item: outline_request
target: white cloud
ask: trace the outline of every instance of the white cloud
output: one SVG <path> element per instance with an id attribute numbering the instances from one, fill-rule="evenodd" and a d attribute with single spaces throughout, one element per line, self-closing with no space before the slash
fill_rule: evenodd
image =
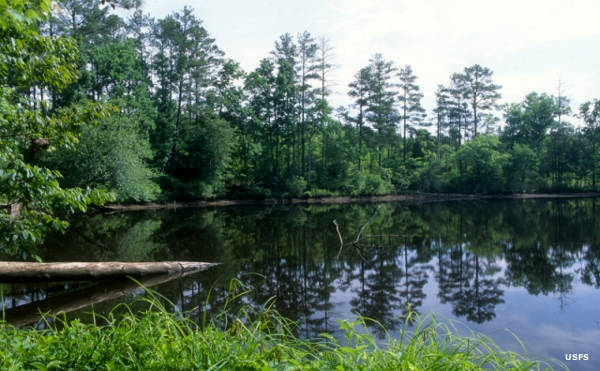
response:
<path id="1" fill-rule="evenodd" d="M 600 30 L 597 19 L 600 12 L 600 3 L 595 0 L 580 0 L 568 2 L 560 0 L 457 0 L 453 1 L 425 0 L 417 1 L 399 0 L 261 1 L 224 1 L 198 1 L 192 4 L 210 32 L 216 37 L 218 45 L 247 70 L 255 68 L 261 58 L 267 57 L 276 39 L 284 32 L 296 33 L 306 29 L 315 35 L 326 35 L 331 39 L 339 66 L 332 77 L 337 83 L 337 93 L 330 98 L 334 104 L 345 104 L 349 102 L 345 94 L 355 72 L 368 63 L 368 59 L 377 51 L 400 66 L 411 63 L 425 96 L 425 107 L 433 108 L 433 94 L 438 83 L 447 83 L 449 75 L 477 62 L 494 70 L 494 81 L 503 86 L 504 102 L 520 101 L 530 90 L 556 94 L 558 79 L 563 80 L 565 89 L 575 105 L 600 95 L 600 74 L 598 67 L 600 59 L 596 54 L 600 46 Z M 186 1 L 174 0 L 169 2 L 148 2 L 146 6 L 156 17 L 182 8 Z"/>

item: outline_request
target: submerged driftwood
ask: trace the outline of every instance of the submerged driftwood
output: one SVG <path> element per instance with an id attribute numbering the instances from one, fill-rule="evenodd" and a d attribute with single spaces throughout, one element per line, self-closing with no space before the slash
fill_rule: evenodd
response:
<path id="1" fill-rule="evenodd" d="M 0 282 L 37 282 L 60 281 L 88 280 L 90 281 L 122 278 L 126 276 L 141 277 L 155 275 L 202 271 L 218 263 L 194 262 L 168 261 L 166 262 L 78 262 L 56 263 L 12 262 L 0 262 Z"/>
<path id="2" fill-rule="evenodd" d="M 4 320 L 8 323 L 18 326 L 22 326 L 37 322 L 45 316 L 52 316 L 61 313 L 67 313 L 81 309 L 126 295 L 130 294 L 144 287 L 148 288 L 174 280 L 195 273 L 193 272 L 182 272 L 174 274 L 153 276 L 141 279 L 137 282 L 125 278 L 100 284 L 84 289 L 48 298 L 42 301 L 34 302 L 4 310 Z"/>

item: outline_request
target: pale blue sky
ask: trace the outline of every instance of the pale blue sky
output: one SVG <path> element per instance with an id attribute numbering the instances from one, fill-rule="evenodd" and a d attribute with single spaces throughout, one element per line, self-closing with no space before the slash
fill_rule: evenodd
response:
<path id="1" fill-rule="evenodd" d="M 374 0 L 354 1 L 350 0 L 296 1 L 272 0 L 181 0 L 159 1 L 145 0 L 144 9 L 154 17 L 162 17 L 189 5 L 204 22 L 204 26 L 216 40 L 218 46 L 247 71 L 254 69 L 261 58 L 267 57 L 281 34 L 288 32 L 294 34 L 306 30 L 317 36 L 323 35 L 329 38 L 335 50 L 337 68 L 331 76 L 336 82 L 331 100 L 334 105 L 348 104 L 347 85 L 357 70 L 368 63 L 369 58 L 377 51 L 400 66 L 410 64 L 418 77 L 418 81 L 425 96 L 424 105 L 429 110 L 433 108 L 434 92 L 438 83 L 447 84 L 450 74 L 460 71 L 466 66 L 478 63 L 493 69 L 495 83 L 502 85 L 503 102 L 520 102 L 528 92 L 535 91 L 557 94 L 558 80 L 562 80 L 562 92 L 572 100 L 572 108 L 576 109 L 584 101 L 600 97 L 600 3 L 596 0 L 505 0 L 501 1 L 465 0 L 442 1 L 436 0 Z"/>

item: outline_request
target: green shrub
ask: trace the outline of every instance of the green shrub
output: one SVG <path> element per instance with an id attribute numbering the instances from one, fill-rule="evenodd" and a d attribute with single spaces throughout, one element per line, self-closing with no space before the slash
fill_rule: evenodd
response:
<path id="1" fill-rule="evenodd" d="M 314 188 L 316 189 L 311 189 L 304 192 L 304 197 L 311 198 L 328 197 L 335 196 L 339 195 L 339 192 L 331 191 L 326 189 Z"/>
<path id="2" fill-rule="evenodd" d="M 305 179 L 299 176 L 294 176 L 285 180 L 283 187 L 285 192 L 294 197 L 298 197 L 302 196 L 306 188 L 307 184 Z"/>

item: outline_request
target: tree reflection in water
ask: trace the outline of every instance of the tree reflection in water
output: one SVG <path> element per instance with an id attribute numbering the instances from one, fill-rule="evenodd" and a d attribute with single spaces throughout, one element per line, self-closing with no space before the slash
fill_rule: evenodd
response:
<path id="1" fill-rule="evenodd" d="M 315 205 L 299 207 L 249 207 L 125 213 L 105 215 L 98 214 L 75 220 L 67 235 L 49 239 L 41 255 L 48 261 L 85 260 L 191 260 L 223 262 L 216 269 L 159 286 L 160 292 L 199 322 L 219 311 L 227 301 L 230 279 L 236 278 L 253 290 L 230 306 L 233 313 L 242 304 L 258 308 L 271 299 L 274 309 L 296 321 L 300 336 L 309 337 L 336 330 L 335 320 L 348 317 L 352 311 L 373 319 L 390 329 L 397 328 L 408 309 L 422 313 L 429 310 L 425 303 L 434 301 L 451 306 L 454 316 L 481 324 L 495 318 L 498 306 L 505 302 L 504 291 L 509 287 L 522 287 L 531 295 L 557 295 L 563 305 L 577 284 L 600 288 L 600 232 L 593 199 L 558 199 L 554 200 L 534 200 L 336 205 Z M 67 285 L 52 289 L 21 285 L 4 285 L 4 304 L 6 309 L 60 293 Z M 339 241 L 332 219 L 337 220 L 346 243 L 338 259 Z M 372 217 L 356 246 L 351 244 L 360 229 Z M 98 306 L 95 310 L 109 310 L 113 302 Z"/>

